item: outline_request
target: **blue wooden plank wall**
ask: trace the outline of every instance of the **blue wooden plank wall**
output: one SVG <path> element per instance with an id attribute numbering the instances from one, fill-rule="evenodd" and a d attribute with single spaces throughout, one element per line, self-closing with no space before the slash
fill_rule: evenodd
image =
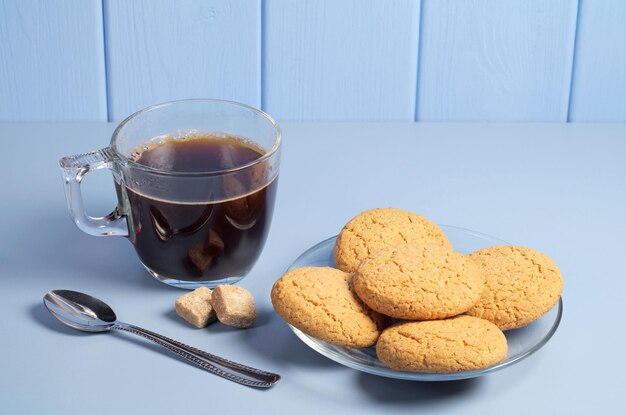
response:
<path id="1" fill-rule="evenodd" d="M 578 22 L 578 32 L 569 121 L 606 121 L 610 122 L 626 121 L 626 0 L 581 0 Z"/>
<path id="2" fill-rule="evenodd" d="M 626 1 L 620 0 L 349 0 L 13 0 L 0 0 L 0 121 L 45 120 L 119 120 L 141 108 L 154 103 L 188 97 L 210 97 L 241 101 L 264 109 L 280 120 L 527 121 L 626 121 Z"/>
<path id="3" fill-rule="evenodd" d="M 0 0 L 0 121 L 38 120 L 107 120 L 102 18 L 102 5 L 100 0 Z"/>
<path id="4" fill-rule="evenodd" d="M 264 27 L 263 108 L 280 118 L 303 120 L 414 120 L 419 23 L 419 2 L 410 0 L 385 1 L 375 0 L 328 0 L 314 1 L 266 0 L 264 10 Z"/>
<path id="5" fill-rule="evenodd" d="M 428 121 L 463 120 L 528 121 L 565 121 L 567 117 L 577 10 L 577 0 L 494 0 L 490 1 L 423 0 L 423 20 L 417 100 L 417 119 Z"/>
<path id="6" fill-rule="evenodd" d="M 206 1 L 188 0 L 109 0 L 104 2 L 109 115 L 112 120 L 120 119 L 137 110 L 158 102 L 186 98 L 213 97 L 244 102 L 257 107 L 261 104 L 260 87 L 260 28 L 261 16 L 259 0 L 238 0 L 232 1 L 210 0 Z"/>

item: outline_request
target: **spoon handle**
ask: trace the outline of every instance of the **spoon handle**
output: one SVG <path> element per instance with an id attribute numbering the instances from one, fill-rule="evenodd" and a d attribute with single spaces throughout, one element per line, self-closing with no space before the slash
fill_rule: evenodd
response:
<path id="1" fill-rule="evenodd" d="M 280 380 L 280 375 L 273 373 L 264 371 L 237 363 L 209 353 L 153 332 L 134 325 L 118 322 L 110 328 L 133 333 L 160 345 L 175 353 L 186 360 L 212 373 L 232 381 L 238 383 L 248 386 L 262 388 L 268 388 L 272 386 Z M 247 376 L 247 377 L 239 376 L 237 373 Z"/>

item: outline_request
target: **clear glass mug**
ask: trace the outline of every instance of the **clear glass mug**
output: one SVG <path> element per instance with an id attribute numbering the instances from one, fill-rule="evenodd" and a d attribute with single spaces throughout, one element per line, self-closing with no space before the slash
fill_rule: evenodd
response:
<path id="1" fill-rule="evenodd" d="M 229 101 L 202 99 L 193 99 L 158 104 L 139 111 L 123 121 L 114 132 L 109 146 L 96 151 L 62 158 L 60 162 L 70 215 L 81 230 L 91 235 L 127 237 L 134 246 L 140 261 L 152 276 L 169 285 L 189 289 L 237 282 L 249 272 L 261 253 L 270 227 L 277 186 L 282 138 L 280 127 L 268 114 L 249 106 Z M 185 159 L 157 166 L 142 164 L 141 156 L 162 144 L 189 144 L 198 137 L 214 140 L 230 140 L 234 137 L 248 149 L 254 149 L 258 158 L 223 168 L 190 171 L 184 167 Z M 79 184 L 89 171 L 103 168 L 111 169 L 118 197 L 118 204 L 113 212 L 102 218 L 91 217 L 85 211 Z"/>

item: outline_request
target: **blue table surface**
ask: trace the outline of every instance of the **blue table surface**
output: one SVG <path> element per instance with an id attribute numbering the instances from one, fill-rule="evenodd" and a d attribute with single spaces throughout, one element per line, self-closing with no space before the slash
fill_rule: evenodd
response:
<path id="1" fill-rule="evenodd" d="M 79 232 L 68 217 L 58 165 L 59 157 L 106 146 L 115 125 L 104 123 L 0 123 L 2 148 L 0 277 L 3 285 L 0 296 L 4 317 L 0 321 L 0 412 L 8 414 L 217 413 L 378 413 L 553 414 L 617 413 L 623 411 L 624 295 L 626 291 L 626 124 L 520 124 L 284 123 L 284 147 L 278 196 L 272 228 L 263 254 L 251 274 L 240 283 L 255 295 L 260 319 L 252 329 L 239 330 L 216 324 L 198 331 L 175 316 L 174 301 L 182 292 L 149 278 L 137 260 L 131 244 L 121 238 L 95 238 Z M 312 245 L 338 232 L 346 221 L 364 209 L 393 205 L 420 213 L 436 222 L 477 230 L 519 245 L 531 246 L 551 256 L 564 272 L 564 316 L 559 330 L 543 349 L 520 363 L 499 372 L 471 380 L 436 383 L 401 381 L 364 374 L 332 362 L 304 345 L 273 311 L 268 297 L 272 284 L 298 255 Z M 237 361 L 282 374 L 282 382 L 268 391 L 246 388 L 214 376 L 171 357 L 170 353 L 127 334 L 87 335 L 63 326 L 49 315 L 40 302 L 44 293 L 59 287 L 92 293 L 112 305 L 119 318 Z M 110 175 L 100 171 L 88 176 L 83 185 L 91 214 L 104 214 L 113 206 L 115 197 Z"/>

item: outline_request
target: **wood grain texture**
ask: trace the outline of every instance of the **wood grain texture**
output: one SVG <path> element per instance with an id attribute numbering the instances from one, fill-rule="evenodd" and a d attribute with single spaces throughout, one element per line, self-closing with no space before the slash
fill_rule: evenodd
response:
<path id="1" fill-rule="evenodd" d="M 102 9 L 100 0 L 0 0 L 0 121 L 36 120 L 106 120 L 106 103 L 104 53 L 102 27 Z"/>
<path id="2" fill-rule="evenodd" d="M 565 121 L 567 117 L 577 9 L 577 0 L 512 0 L 504 2 L 497 0 L 423 0 L 416 120 L 436 121 L 488 120 L 493 121 Z"/>
<path id="3" fill-rule="evenodd" d="M 107 64 L 109 111 L 109 118 L 116 121 L 143 107 L 163 101 L 187 98 L 215 98 L 233 100 L 260 106 L 260 0 L 183 0 L 179 1 L 159 0 L 105 0 L 105 18 L 107 45 Z"/>
<path id="4" fill-rule="evenodd" d="M 622 122 L 626 121 L 626 3 L 622 0 L 581 0 L 579 14 L 569 119 L 571 121 L 597 121 Z"/>
<path id="5" fill-rule="evenodd" d="M 384 1 L 368 0 L 314 1 L 268 0 L 264 4 L 264 20 L 263 109 L 281 120 L 412 120 L 414 115 L 416 74 L 419 22 L 419 1 L 404 0 Z"/>

